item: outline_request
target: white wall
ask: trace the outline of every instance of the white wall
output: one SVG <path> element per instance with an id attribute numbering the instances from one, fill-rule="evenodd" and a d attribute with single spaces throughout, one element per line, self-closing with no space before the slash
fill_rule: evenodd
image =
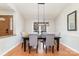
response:
<path id="1" fill-rule="evenodd" d="M 21 38 L 19 34 L 20 34 L 20 31 L 21 33 L 24 29 L 23 30 L 24 26 L 23 28 L 24 24 L 23 26 L 24 22 L 23 20 L 24 20 L 16 9 L 15 12 L 12 12 L 4 10 L 0 10 L 0 15 L 13 15 L 13 25 L 14 29 L 12 30 L 14 30 L 14 34 L 16 34 L 16 36 L 12 36 L 3 38 L 0 37 L 0 55 L 4 55 L 7 51 L 14 47 L 21 42 Z M 12 4 L 11 6 L 13 7 Z"/>
<path id="2" fill-rule="evenodd" d="M 32 33 L 33 33 L 33 22 L 37 22 L 39 20 L 35 19 L 26 19 L 25 24 L 25 32 Z M 47 26 L 47 32 L 49 33 L 53 33 L 55 30 L 54 24 L 54 20 L 52 19 L 46 19 L 48 20 L 45 20 L 49 22 L 49 26 Z"/>
<path id="3" fill-rule="evenodd" d="M 61 41 L 62 42 L 67 45 L 73 49 L 76 49 L 74 50 L 79 51 L 79 15 L 78 17 L 79 13 L 79 4 L 72 4 L 70 5 L 63 11 L 62 12 L 58 17 L 59 18 L 55 19 L 55 21 L 56 31 L 61 33 L 61 38 L 62 36 Z M 77 10 L 77 31 L 67 31 L 67 14 L 68 14 L 74 11 L 75 10 Z"/>

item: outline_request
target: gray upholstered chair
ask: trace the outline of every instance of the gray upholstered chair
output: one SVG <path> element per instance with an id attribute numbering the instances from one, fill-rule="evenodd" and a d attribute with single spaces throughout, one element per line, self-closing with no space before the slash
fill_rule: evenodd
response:
<path id="1" fill-rule="evenodd" d="M 52 54 L 54 51 L 54 34 L 47 34 L 46 37 L 46 44 L 45 42 L 46 46 L 46 52 L 47 54 L 47 50 L 50 46 L 52 49 Z"/>
<path id="2" fill-rule="evenodd" d="M 44 31 L 41 35 L 42 38 L 47 38 L 46 37 L 47 33 L 45 32 Z M 46 39 L 45 40 L 43 39 L 43 50 L 44 48 L 44 47 Z"/>
<path id="3" fill-rule="evenodd" d="M 32 47 L 35 48 L 36 48 L 36 54 L 38 51 L 38 38 L 37 40 L 38 36 L 37 34 L 30 34 L 29 37 L 29 54 L 30 52 Z"/>

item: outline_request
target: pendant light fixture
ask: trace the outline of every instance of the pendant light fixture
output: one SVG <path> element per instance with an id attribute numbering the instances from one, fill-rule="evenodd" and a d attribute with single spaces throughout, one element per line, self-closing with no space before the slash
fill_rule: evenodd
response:
<path id="1" fill-rule="evenodd" d="M 42 34 L 42 32 L 46 32 L 46 22 L 45 22 L 45 3 L 38 3 L 38 24 L 39 24 L 39 28 L 41 26 L 41 29 L 39 29 L 39 33 L 41 33 Z M 42 9 L 42 10 L 39 10 Z M 42 20 L 42 21 L 39 21 Z M 42 11 L 40 12 L 40 11 Z M 41 13 L 42 12 L 42 14 Z M 42 8 L 41 8 L 42 7 Z M 41 31 L 41 32 L 40 32 Z"/>
<path id="2" fill-rule="evenodd" d="M 35 22 L 34 23 L 34 31 L 38 33 L 39 34 L 42 32 L 40 31 L 45 32 L 46 32 L 46 28 L 45 15 L 45 3 L 37 3 L 37 20 L 39 21 Z M 40 21 L 41 20 L 43 21 Z"/>
<path id="3" fill-rule="evenodd" d="M 41 24 L 45 22 L 45 3 L 38 3 L 38 23 Z M 41 8 L 41 9 L 44 9 L 40 12 L 40 8 L 42 6 L 43 8 Z M 41 18 L 43 21 L 39 22 Z M 40 14 L 42 12 L 42 15 L 40 16 Z M 42 12 L 43 11 L 43 12 Z M 39 12 L 40 12 L 40 13 Z"/>

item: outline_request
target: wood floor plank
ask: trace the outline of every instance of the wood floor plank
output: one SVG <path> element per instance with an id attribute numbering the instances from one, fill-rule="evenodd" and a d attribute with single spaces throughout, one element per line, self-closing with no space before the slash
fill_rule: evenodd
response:
<path id="1" fill-rule="evenodd" d="M 79 56 L 79 54 L 75 52 L 74 52 L 66 47 L 60 44 L 59 53 L 56 49 L 56 46 L 55 49 L 54 53 L 53 53 L 49 50 L 47 54 L 45 53 L 37 53 L 33 50 L 29 55 L 29 53 L 27 49 L 25 53 L 23 50 L 23 48 L 21 48 L 21 44 L 19 45 L 15 48 L 3 56 Z"/>

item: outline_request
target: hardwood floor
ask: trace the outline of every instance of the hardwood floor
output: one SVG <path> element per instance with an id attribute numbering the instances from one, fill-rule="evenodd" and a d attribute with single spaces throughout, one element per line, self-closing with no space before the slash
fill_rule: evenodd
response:
<path id="1" fill-rule="evenodd" d="M 32 48 L 32 51 L 29 55 L 28 48 L 26 52 L 23 51 L 23 48 L 21 48 L 21 45 L 18 46 L 6 54 L 4 55 L 7 56 L 79 56 L 79 54 L 76 53 L 66 47 L 64 47 L 64 46 L 60 44 L 60 49 L 58 53 L 55 46 L 55 49 L 53 54 L 50 50 L 50 48 L 47 54 L 45 53 L 36 53 Z"/>

